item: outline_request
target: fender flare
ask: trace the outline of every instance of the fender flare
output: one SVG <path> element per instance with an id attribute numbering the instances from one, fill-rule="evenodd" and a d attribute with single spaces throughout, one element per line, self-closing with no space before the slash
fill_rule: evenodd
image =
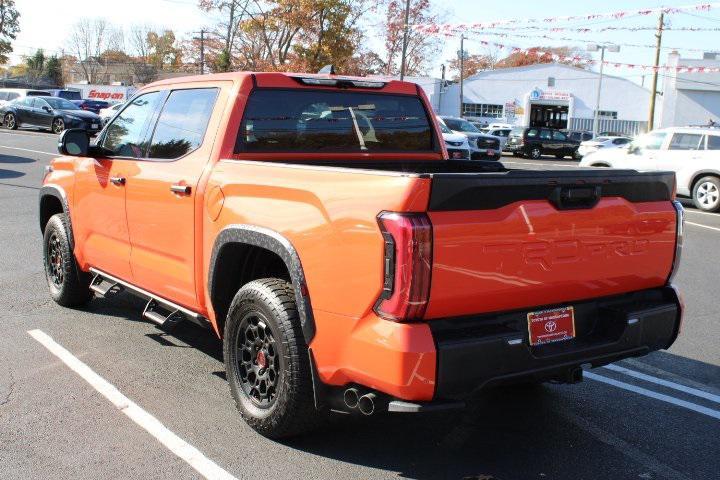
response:
<path id="1" fill-rule="evenodd" d="M 272 252 L 279 256 L 285 264 L 290 276 L 295 292 L 296 302 L 300 319 L 302 331 L 307 345 L 311 342 L 315 334 L 315 323 L 310 299 L 302 265 L 296 250 L 289 240 L 277 232 L 263 227 L 243 224 L 231 224 L 224 228 L 217 236 L 213 248 L 209 266 L 208 279 L 208 290 L 212 301 L 215 284 L 218 282 L 215 278 L 215 268 L 218 257 L 224 246 L 231 244 L 244 244 L 262 248 Z"/>
<path id="2" fill-rule="evenodd" d="M 38 208 L 38 221 L 42 235 L 44 232 L 44 226 L 42 222 L 41 210 L 42 202 L 45 197 L 50 196 L 57 198 L 60 202 L 67 221 L 68 229 L 68 238 L 71 248 L 74 249 L 74 240 L 73 231 L 68 200 L 67 201 L 67 196 L 63 188 L 58 185 L 52 184 L 47 184 L 42 186 L 39 193 Z"/>

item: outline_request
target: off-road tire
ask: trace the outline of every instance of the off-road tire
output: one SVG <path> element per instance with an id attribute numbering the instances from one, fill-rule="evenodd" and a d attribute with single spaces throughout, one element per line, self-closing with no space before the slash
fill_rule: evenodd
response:
<path id="1" fill-rule="evenodd" d="M 70 234 L 67 218 L 63 212 L 52 216 L 45 226 L 43 244 L 43 258 L 47 282 L 51 296 L 55 302 L 64 307 L 76 307 L 84 305 L 92 299 L 93 295 L 89 287 L 91 279 L 89 274 L 79 269 L 69 240 Z"/>
<path id="2" fill-rule="evenodd" d="M 284 438 L 308 432 L 318 427 L 326 415 L 315 409 L 309 355 L 300 324 L 293 287 L 284 280 L 273 278 L 250 281 L 238 291 L 230 305 L 224 330 L 223 350 L 228 383 L 237 407 L 244 420 L 257 432 L 269 438 Z M 263 374 L 255 372 L 250 375 L 247 369 L 259 366 L 261 362 L 258 351 L 266 348 L 273 351 L 275 359 L 269 354 L 262 357 L 262 365 L 268 365 L 267 369 L 276 367 L 273 399 L 261 399 L 260 388 L 251 387 Z M 254 322 L 258 327 L 254 336 L 254 346 L 248 347 L 248 326 Z M 258 346 L 258 337 L 270 338 L 276 347 Z M 267 381 L 264 390 L 270 392 Z"/>

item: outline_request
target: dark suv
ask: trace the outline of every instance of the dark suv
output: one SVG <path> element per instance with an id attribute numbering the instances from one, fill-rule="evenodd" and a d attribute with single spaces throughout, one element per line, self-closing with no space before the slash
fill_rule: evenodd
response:
<path id="1" fill-rule="evenodd" d="M 570 138 L 564 133 L 558 130 L 541 127 L 515 127 L 511 130 L 505 150 L 515 155 L 526 156 L 534 159 L 538 159 L 545 155 L 552 155 L 559 159 L 569 156 L 575 159 L 580 158 L 577 152 L 580 142 Z"/>

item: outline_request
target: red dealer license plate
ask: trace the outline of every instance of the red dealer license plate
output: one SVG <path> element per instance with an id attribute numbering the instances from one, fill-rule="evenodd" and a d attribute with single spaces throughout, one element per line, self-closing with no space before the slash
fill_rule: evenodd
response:
<path id="1" fill-rule="evenodd" d="M 530 345 L 534 346 L 571 339 L 575 337 L 574 314 L 574 310 L 572 306 L 546 310 L 527 313 L 529 338 Z"/>

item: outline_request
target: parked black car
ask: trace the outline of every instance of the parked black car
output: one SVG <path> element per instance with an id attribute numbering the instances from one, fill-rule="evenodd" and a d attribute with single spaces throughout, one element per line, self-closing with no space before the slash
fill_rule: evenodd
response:
<path id="1" fill-rule="evenodd" d="M 579 142 L 585 141 L 592 140 L 594 137 L 593 133 L 589 131 L 577 130 L 562 130 L 571 140 Z"/>
<path id="2" fill-rule="evenodd" d="M 580 159 L 577 152 L 580 142 L 573 140 L 561 131 L 548 128 L 534 127 L 516 127 L 511 130 L 505 150 L 516 155 L 525 156 L 535 159 L 539 159 L 543 155 L 552 155 L 559 159 L 570 155 L 573 159 Z"/>
<path id="3" fill-rule="evenodd" d="M 90 111 L 98 115 L 101 109 L 108 108 L 110 105 L 110 103 L 106 101 L 98 100 L 82 99 L 84 100 L 72 100 L 77 106 L 84 110 Z"/>
<path id="4" fill-rule="evenodd" d="M 101 120 L 97 114 L 83 110 L 73 103 L 62 98 L 47 96 L 38 96 L 34 97 L 25 97 L 11 102 L 0 108 L 0 118 L 5 128 L 13 130 L 19 127 L 32 127 L 46 129 L 50 129 L 55 133 L 60 133 L 67 128 L 81 128 L 91 133 L 98 132 L 101 128 Z"/>

